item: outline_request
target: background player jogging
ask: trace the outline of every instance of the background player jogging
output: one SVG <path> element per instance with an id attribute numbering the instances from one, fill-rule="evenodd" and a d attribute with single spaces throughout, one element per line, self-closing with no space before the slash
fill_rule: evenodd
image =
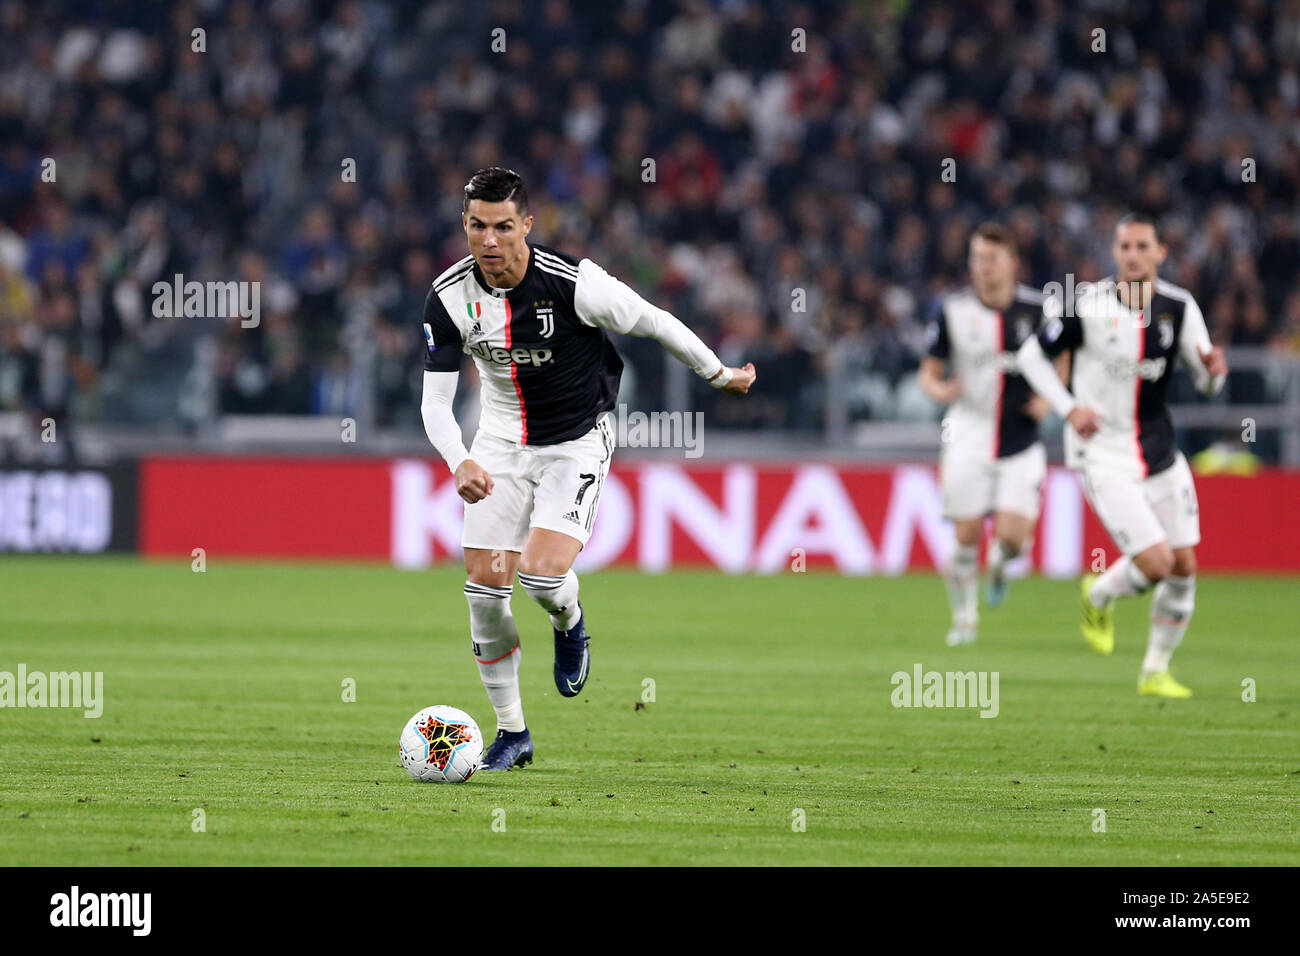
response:
<path id="1" fill-rule="evenodd" d="M 952 624 L 945 641 L 952 647 L 976 641 L 978 622 L 978 548 L 987 514 L 995 517 L 986 555 L 987 572 L 986 601 L 991 607 L 1002 605 L 1007 589 L 1006 565 L 1029 544 L 1040 509 L 1041 492 L 1046 472 L 1046 453 L 1037 431 L 1049 408 L 1046 400 L 1033 394 L 1015 366 L 1017 349 L 1038 330 L 1042 312 L 1043 293 L 1016 282 L 1019 256 L 1014 233 L 1003 224 L 988 222 L 978 227 L 970 238 L 968 263 L 971 285 L 944 298 L 929 333 L 930 343 L 917 375 L 922 388 L 933 400 L 949 406 L 941 433 L 940 471 L 944 517 L 953 522 L 956 541 L 953 553 L 943 571 L 952 609 Z"/>
<path id="2" fill-rule="evenodd" d="M 1122 554 L 1102 575 L 1082 580 L 1082 632 L 1089 645 L 1104 655 L 1114 648 L 1114 600 L 1140 594 L 1154 586 L 1148 644 L 1137 684 L 1141 694 L 1175 698 L 1191 697 L 1191 691 L 1172 677 L 1168 665 L 1188 626 L 1195 602 L 1195 546 L 1200 540 L 1199 510 L 1193 477 L 1183 454 L 1177 449 L 1166 397 L 1175 362 L 1181 357 L 1199 391 L 1214 394 L 1222 388 L 1228 368 L 1221 348 L 1212 347 L 1201 310 L 1189 292 L 1156 276 L 1167 254 L 1151 218 L 1131 214 L 1118 222 L 1112 247 L 1118 273 L 1080 291 L 1071 314 L 1048 317 L 1039 333 L 1021 348 L 1018 358 L 1023 375 L 1066 421 L 1065 446 L 1067 464 L 1080 473 L 1087 499 Z M 1072 390 L 1065 388 L 1046 357 L 1073 352 Z"/>
<path id="3" fill-rule="evenodd" d="M 590 674 L 589 640 L 572 563 L 590 537 L 615 440 L 606 414 L 615 406 L 623 363 L 605 331 L 652 338 L 713 386 L 734 395 L 745 395 L 757 377 L 753 365 L 730 369 L 680 320 L 649 303 L 594 262 L 526 241 L 533 224 L 524 181 L 515 171 L 495 167 L 478 170 L 465 186 L 462 219 L 470 253 L 434 280 L 424 308 L 425 355 L 422 415 L 427 436 L 453 473 L 458 493 L 466 501 L 463 538 L 473 653 L 498 722 L 497 737 L 483 758 L 483 770 L 506 770 L 532 761 L 534 748 L 524 718 L 519 685 L 520 639 L 510 607 L 514 577 L 548 615 L 554 633 L 554 681 L 561 696 L 577 697 Z M 463 352 L 473 356 L 481 382 L 481 416 L 472 448 L 466 451 L 452 407 Z"/>

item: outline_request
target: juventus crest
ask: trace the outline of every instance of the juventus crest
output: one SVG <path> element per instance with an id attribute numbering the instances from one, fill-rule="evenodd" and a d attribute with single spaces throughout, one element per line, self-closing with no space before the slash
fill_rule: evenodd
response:
<path id="1" fill-rule="evenodd" d="M 1174 331 L 1172 317 L 1167 314 L 1162 314 L 1159 319 L 1157 327 L 1159 336 L 1159 343 L 1161 350 L 1167 351 L 1171 348 L 1174 338 Z"/>
<path id="2" fill-rule="evenodd" d="M 544 302 L 534 302 L 534 309 L 540 324 L 541 336 L 544 338 L 550 338 L 554 331 L 553 300 L 548 300 Z"/>

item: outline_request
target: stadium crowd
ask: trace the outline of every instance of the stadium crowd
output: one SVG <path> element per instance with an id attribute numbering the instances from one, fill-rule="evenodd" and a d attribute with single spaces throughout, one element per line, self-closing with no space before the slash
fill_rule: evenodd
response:
<path id="1" fill-rule="evenodd" d="M 1171 258 L 1163 274 L 1197 294 L 1217 342 L 1300 350 L 1300 0 L 1119 0 L 766 4 L 741 0 L 419 2 L 188 0 L 173 4 L 0 1 L 0 410 L 180 423 L 194 417 L 194 341 L 215 338 L 215 404 L 222 412 L 355 414 L 371 381 L 377 423 L 419 429 L 420 309 L 431 279 L 466 252 L 459 220 L 464 180 L 482 165 L 514 167 L 530 182 L 535 240 L 594 259 L 694 327 L 728 364 L 757 363 L 761 384 L 748 402 L 719 403 L 713 422 L 737 427 L 820 428 L 826 413 L 826 364 L 843 363 L 853 417 L 893 415 L 923 346 L 925 321 L 940 293 L 964 282 L 967 235 L 984 218 L 1008 222 L 1023 248 L 1023 280 L 1033 285 L 1106 275 L 1112 222 L 1131 205 L 1158 213 Z M 179 273 L 188 279 L 260 281 L 261 323 L 155 317 L 152 286 Z M 664 401 L 664 360 L 654 343 L 624 341 L 632 403 L 648 409 Z"/>

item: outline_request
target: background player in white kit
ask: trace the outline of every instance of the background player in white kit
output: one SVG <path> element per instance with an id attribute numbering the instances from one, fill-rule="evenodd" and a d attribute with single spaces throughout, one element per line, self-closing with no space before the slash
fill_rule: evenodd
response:
<path id="1" fill-rule="evenodd" d="M 1020 366 L 1028 380 L 1068 422 L 1065 434 L 1067 463 L 1081 474 L 1086 497 L 1123 555 L 1102 574 L 1082 580 L 1083 637 L 1100 653 L 1110 654 L 1114 645 L 1113 601 L 1154 588 L 1148 645 L 1137 682 L 1140 693 L 1182 699 L 1192 693 L 1169 674 L 1169 661 L 1183 637 L 1194 607 L 1196 562 L 1194 548 L 1200 539 L 1197 499 L 1191 471 L 1176 444 L 1165 396 L 1175 363 L 1181 357 L 1201 392 L 1213 394 L 1221 389 L 1228 369 L 1221 349 L 1212 347 L 1201 311 L 1188 291 L 1156 277 L 1167 253 L 1150 218 L 1130 214 L 1117 224 L 1113 249 L 1119 275 L 1080 290 L 1072 315 L 1049 315 L 1040 334 L 1020 349 Z M 1072 395 L 1052 373 L 1046 356 L 1073 351 Z"/>
<path id="2" fill-rule="evenodd" d="M 986 599 L 992 607 L 1002 603 L 1007 588 L 1005 564 L 1019 554 L 1030 539 L 1038 515 L 1046 465 L 1045 449 L 1038 439 L 1038 424 L 1049 409 L 1046 401 L 1034 395 L 1015 367 L 1015 351 L 1039 329 L 1043 294 L 1015 282 L 1019 260 L 1014 235 L 1003 225 L 985 222 L 971 236 L 968 263 L 972 286 L 944 298 L 936 324 L 930 327 L 930 345 L 919 369 L 919 384 L 933 400 L 950 406 L 943 422 L 941 434 L 940 472 L 945 518 L 954 522 L 956 546 L 943 572 L 952 608 L 952 625 L 946 639 L 949 646 L 974 642 L 978 625 L 978 548 L 986 515 L 994 514 L 994 532 L 986 553 L 987 572 Z M 944 378 L 945 364 L 953 374 Z"/>
<path id="3" fill-rule="evenodd" d="M 452 470 L 458 493 L 466 502 L 463 539 L 473 650 L 484 686 L 498 718 L 498 735 L 484 757 L 483 769 L 506 770 L 532 761 L 533 746 L 523 715 L 519 683 L 520 641 L 510 607 L 513 577 L 550 616 L 555 642 L 554 680 L 563 697 L 577 696 L 588 677 L 590 654 L 573 561 L 589 538 L 615 443 L 606 414 L 614 407 L 623 364 L 604 330 L 653 338 L 712 385 L 733 394 L 745 394 L 757 376 L 752 365 L 728 369 L 698 337 L 672 315 L 652 305 L 593 262 L 525 241 L 533 224 L 524 183 L 516 172 L 495 167 L 477 171 L 465 188 L 462 218 L 470 253 L 436 279 L 426 300 L 424 316 L 425 368 L 422 413 L 427 435 Z M 480 375 L 482 413 L 472 450 L 467 452 L 451 410 L 463 351 L 473 356 Z"/>

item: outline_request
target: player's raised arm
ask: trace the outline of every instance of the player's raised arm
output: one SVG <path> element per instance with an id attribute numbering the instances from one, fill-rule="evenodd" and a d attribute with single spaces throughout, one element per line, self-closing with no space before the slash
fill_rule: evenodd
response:
<path id="1" fill-rule="evenodd" d="M 1195 386 L 1203 394 L 1214 396 L 1220 392 L 1225 382 L 1228 369 L 1222 348 L 1212 346 L 1202 312 L 1196 302 L 1188 296 L 1180 337 L 1179 348 L 1180 356 L 1192 375 Z"/>
<path id="2" fill-rule="evenodd" d="M 493 483 L 491 477 L 470 459 L 452 409 L 460 368 L 462 340 L 459 331 L 452 322 L 436 293 L 431 289 L 425 303 L 423 330 L 425 339 L 424 374 L 421 408 L 423 424 L 429 440 L 445 461 L 455 477 L 458 493 L 468 502 L 475 502 L 491 493 Z"/>
<path id="3" fill-rule="evenodd" d="M 672 354 L 710 384 L 731 394 L 746 394 L 756 378 L 756 372 L 751 362 L 742 368 L 727 368 L 715 354 L 696 334 L 673 315 L 647 301 L 624 283 L 612 276 L 590 259 L 582 259 L 579 264 L 574 296 L 574 308 L 579 319 L 587 325 L 598 326 L 620 334 L 654 338 Z"/>
<path id="4" fill-rule="evenodd" d="M 1017 353 L 1016 359 L 1019 369 L 1036 393 L 1046 399 L 1057 413 L 1071 424 L 1082 438 L 1090 438 L 1098 430 L 1098 414 L 1093 410 L 1079 408 L 1074 397 L 1062 381 L 1052 360 L 1067 349 L 1079 348 L 1083 343 L 1082 326 L 1077 316 L 1057 316 L 1045 320 L 1038 333 L 1026 340 Z"/>

